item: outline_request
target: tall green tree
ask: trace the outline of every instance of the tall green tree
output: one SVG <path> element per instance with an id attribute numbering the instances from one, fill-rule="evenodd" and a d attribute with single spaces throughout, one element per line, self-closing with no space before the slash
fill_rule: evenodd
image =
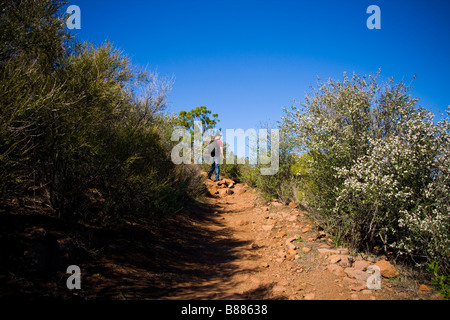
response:
<path id="1" fill-rule="evenodd" d="M 190 134 L 194 136 L 194 126 L 196 121 L 200 121 L 202 125 L 203 129 L 202 135 L 206 131 L 210 129 L 214 129 L 217 124 L 220 120 L 218 120 L 218 113 L 213 114 L 206 106 L 201 106 L 196 108 L 195 108 L 188 112 L 184 111 L 180 111 L 179 116 L 178 125 L 184 127 L 189 130 Z"/>
<path id="2" fill-rule="evenodd" d="M 191 177 L 195 177 L 195 173 L 181 166 L 176 167 L 170 160 L 170 144 L 164 141 L 168 129 L 173 127 L 174 119 L 163 114 L 170 82 L 161 82 L 156 74 L 146 73 L 132 66 L 128 58 L 108 43 L 98 46 L 87 43 L 79 43 L 68 34 L 62 8 L 65 2 L 58 0 L 0 0 L 0 205 L 6 207 L 13 197 L 36 203 L 45 203 L 59 216 L 69 221 L 95 218 L 95 214 L 119 218 L 124 214 L 140 214 L 151 215 L 177 212 L 183 206 L 184 200 L 195 194 L 199 186 Z M 102 200 L 100 208 L 92 208 L 92 195 L 99 195 Z M 34 194 L 30 201 L 30 189 Z M 205 124 L 210 124 L 204 117 Z"/>

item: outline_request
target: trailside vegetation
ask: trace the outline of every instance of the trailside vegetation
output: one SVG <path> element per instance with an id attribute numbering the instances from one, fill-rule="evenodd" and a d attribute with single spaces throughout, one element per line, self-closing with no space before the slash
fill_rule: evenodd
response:
<path id="1" fill-rule="evenodd" d="M 448 298 L 449 291 L 450 255 L 450 182 L 449 178 L 450 158 L 450 124 L 448 117 L 436 122 L 431 112 L 418 106 L 418 99 L 411 96 L 409 86 L 392 78 L 383 82 L 377 73 L 366 76 L 354 74 L 350 76 L 344 75 L 342 80 L 319 81 L 302 102 L 284 109 L 284 115 L 279 125 L 282 133 L 280 144 L 280 171 L 274 176 L 258 176 L 258 166 L 242 166 L 230 165 L 240 179 L 262 190 L 268 199 L 275 197 L 286 203 L 294 201 L 304 206 L 335 239 L 336 243 L 345 243 L 358 251 L 374 253 L 383 253 L 395 259 L 411 262 L 416 266 L 422 266 L 432 271 L 434 282 Z"/>
<path id="2" fill-rule="evenodd" d="M 88 43 L 80 43 L 70 34 L 65 24 L 66 17 L 61 13 L 64 2 L 52 0 L 4 0 L 0 17 L 0 210 L 8 210 L 13 203 L 27 208 L 37 206 L 48 208 L 63 220 L 105 223 L 119 221 L 123 215 L 143 215 L 152 217 L 179 212 L 188 200 L 198 195 L 201 183 L 196 167 L 176 166 L 170 160 L 171 143 L 170 139 L 171 130 L 177 123 L 177 118 L 165 112 L 167 94 L 172 82 L 155 74 L 135 67 L 127 57 L 108 43 L 98 46 Z"/>

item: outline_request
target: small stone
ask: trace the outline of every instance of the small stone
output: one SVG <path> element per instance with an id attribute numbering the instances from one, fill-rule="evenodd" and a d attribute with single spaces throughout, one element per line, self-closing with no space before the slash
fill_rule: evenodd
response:
<path id="1" fill-rule="evenodd" d="M 269 211 L 269 207 L 262 207 L 261 209 L 264 211 Z"/>
<path id="2" fill-rule="evenodd" d="M 332 255 L 328 257 L 328 261 L 329 260 L 331 264 L 334 264 L 340 261 L 341 261 L 342 257 L 341 259 L 341 255 Z"/>
<path id="3" fill-rule="evenodd" d="M 285 287 L 280 285 L 277 285 L 275 286 L 271 289 L 275 292 L 280 293 L 285 291 L 286 289 Z"/>
<path id="4" fill-rule="evenodd" d="M 209 192 L 211 196 L 213 196 L 219 193 L 218 189 L 215 187 L 213 187 L 209 189 Z"/>
<path id="5" fill-rule="evenodd" d="M 286 231 L 282 231 L 284 230 L 280 231 L 279 231 L 276 236 L 276 238 L 282 238 L 287 235 Z"/>
<path id="6" fill-rule="evenodd" d="M 306 247 L 302 247 L 301 249 L 304 253 L 308 253 L 311 249 L 312 248 Z"/>
<path id="7" fill-rule="evenodd" d="M 292 242 L 296 240 L 298 238 L 294 236 L 293 237 L 289 237 L 288 240 L 287 238 L 285 242 L 286 244 L 287 245 Z"/>
<path id="8" fill-rule="evenodd" d="M 327 270 L 334 274 L 338 276 L 345 276 L 345 274 L 344 269 L 340 266 L 335 264 L 331 264 L 326 267 Z"/>
<path id="9" fill-rule="evenodd" d="M 262 228 L 264 231 L 270 231 L 272 230 L 274 226 L 272 225 L 263 225 Z"/>
<path id="10" fill-rule="evenodd" d="M 313 300 L 315 298 L 315 294 L 313 293 L 308 293 L 310 294 L 306 294 L 304 297 L 305 300 Z"/>
<path id="11" fill-rule="evenodd" d="M 319 254 L 325 254 L 334 255 L 338 255 L 340 254 L 339 250 L 330 249 L 324 248 L 319 248 L 318 250 Z"/>
<path id="12" fill-rule="evenodd" d="M 290 243 L 287 244 L 288 250 L 292 250 L 296 249 L 296 246 L 294 244 Z"/>
<path id="13" fill-rule="evenodd" d="M 237 222 L 236 220 L 236 225 L 241 226 L 248 225 L 249 223 L 249 221 L 243 220 L 238 220 Z"/>
<path id="14" fill-rule="evenodd" d="M 347 277 L 346 275 L 342 280 L 344 280 L 342 281 L 350 284 L 354 284 L 359 283 L 356 279 Z"/>
<path id="15" fill-rule="evenodd" d="M 297 208 L 297 204 L 293 202 L 290 202 L 289 205 L 289 207 L 293 208 Z"/>
<path id="16" fill-rule="evenodd" d="M 359 300 L 359 298 L 357 294 L 352 294 L 351 297 L 352 300 Z"/>
<path id="17" fill-rule="evenodd" d="M 395 277 L 399 275 L 399 273 L 393 265 L 389 262 L 385 260 L 381 260 L 383 261 L 378 261 L 375 265 L 379 267 L 382 276 L 387 278 L 391 278 Z"/>
<path id="18" fill-rule="evenodd" d="M 236 185 L 235 184 L 234 193 L 238 195 L 242 194 L 246 192 L 246 189 L 242 188 L 243 187 L 239 187 Z"/>
<path id="19" fill-rule="evenodd" d="M 223 182 L 228 186 L 232 184 L 234 185 L 235 183 L 233 180 L 229 179 L 224 179 Z"/>
<path id="20" fill-rule="evenodd" d="M 356 261 L 353 266 L 356 270 L 359 270 L 364 271 L 372 264 L 368 262 L 363 260 L 359 260 L 361 261 Z"/>
<path id="21" fill-rule="evenodd" d="M 305 290 L 306 288 L 306 283 L 304 282 L 302 282 L 298 284 L 296 288 L 297 291 Z"/>
<path id="22" fill-rule="evenodd" d="M 366 281 L 369 276 L 370 276 L 369 274 L 365 272 L 360 270 L 356 270 L 355 268 L 350 267 L 343 270 L 350 278 L 354 278 L 361 281 Z"/>
<path id="23" fill-rule="evenodd" d="M 234 191 L 230 189 L 226 189 L 226 193 L 227 195 L 231 195 L 235 192 Z"/>
<path id="24" fill-rule="evenodd" d="M 279 207 L 283 206 L 283 204 L 278 202 L 271 202 L 271 205 L 275 207 Z"/>
<path id="25" fill-rule="evenodd" d="M 419 287 L 419 291 L 431 291 L 431 288 L 424 284 L 421 284 Z"/>
<path id="26" fill-rule="evenodd" d="M 358 285 L 350 287 L 351 290 L 354 291 L 358 292 L 367 289 L 367 286 L 365 285 Z"/>
<path id="27" fill-rule="evenodd" d="M 310 231 L 311 230 L 311 226 L 308 226 L 302 229 L 302 233 L 306 233 Z"/>

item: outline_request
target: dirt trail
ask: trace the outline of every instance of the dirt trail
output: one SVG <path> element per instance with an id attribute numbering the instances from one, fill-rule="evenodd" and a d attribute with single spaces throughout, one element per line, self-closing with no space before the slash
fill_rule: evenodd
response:
<path id="1" fill-rule="evenodd" d="M 199 260 L 192 264 L 192 273 L 195 277 L 181 282 L 160 299 L 241 299 L 348 300 L 440 299 L 440 294 L 428 290 L 429 287 L 416 288 L 406 287 L 397 280 L 402 275 L 392 278 L 382 278 L 380 290 L 371 290 L 366 287 L 368 273 L 364 272 L 367 267 L 382 258 L 373 257 L 366 261 L 360 257 L 354 257 L 352 261 L 346 248 L 335 248 L 329 236 L 319 229 L 307 215 L 292 204 L 288 206 L 275 202 L 268 205 L 260 198 L 259 194 L 247 186 L 231 183 L 219 185 L 208 180 L 207 185 L 212 195 L 204 203 L 212 212 L 207 220 L 196 222 L 208 232 L 210 238 L 197 248 L 193 248 Z M 201 275 L 205 272 L 211 276 Z"/>
<path id="2" fill-rule="evenodd" d="M 354 255 L 345 248 L 335 248 L 329 236 L 318 228 L 306 213 L 292 205 L 287 206 L 275 201 L 268 204 L 257 192 L 247 186 L 226 180 L 219 184 L 207 179 L 206 184 L 211 194 L 201 203 L 197 203 L 184 213 L 178 214 L 168 220 L 161 220 L 159 225 L 154 225 L 155 216 L 131 218 L 117 229 L 108 229 L 85 226 L 76 231 L 65 230 L 57 219 L 41 214 L 5 214 L 0 217 L 3 237 L 2 255 L 21 256 L 23 245 L 43 259 L 47 257 L 44 245 L 51 240 L 65 252 L 78 243 L 76 239 L 83 239 L 83 247 L 90 252 L 90 258 L 83 258 L 71 255 L 62 260 L 62 266 L 48 273 L 40 274 L 14 265 L 15 259 L 7 259 L 9 272 L 0 276 L 0 284 L 3 288 L 0 296 L 41 297 L 63 299 L 134 299 L 171 300 L 175 299 L 196 300 L 262 300 L 266 299 L 289 300 L 348 300 L 441 299 L 440 295 L 417 280 L 407 280 L 401 267 L 393 267 L 381 257 L 363 257 Z M 72 291 L 67 289 L 64 263 L 80 265 L 82 272 L 82 291 Z M 371 290 L 366 287 L 368 273 L 364 270 L 371 264 L 379 264 L 382 269 L 381 289 Z M 44 240 L 35 239 L 18 230 L 17 226 L 26 231 L 31 229 L 46 235 Z M 19 242 L 16 246 L 8 245 L 8 240 Z"/>
<path id="3" fill-rule="evenodd" d="M 367 267 L 382 258 L 373 257 L 367 261 L 359 257 L 349 260 L 349 251 L 344 248 L 335 248 L 330 237 L 320 230 L 306 214 L 292 205 L 288 206 L 275 202 L 267 205 L 256 192 L 247 186 L 232 183 L 230 188 L 225 188 L 226 184 L 219 186 L 208 179 L 207 186 L 213 195 L 207 199 L 205 205 L 213 209 L 210 219 L 203 227 L 209 230 L 216 237 L 210 249 L 220 256 L 221 244 L 228 242 L 228 253 L 232 252 L 233 259 L 211 261 L 215 269 L 224 271 L 202 283 L 193 284 L 188 282 L 180 286 L 181 290 L 174 295 L 162 298 L 187 299 L 241 299 L 348 300 L 438 299 L 441 297 L 436 292 L 414 288 L 407 288 L 396 280 L 402 275 L 392 278 L 382 278 L 380 290 L 371 290 L 366 287 L 368 273 L 364 272 Z"/>
<path id="4" fill-rule="evenodd" d="M 110 234 L 105 236 L 105 243 L 97 242 L 97 246 L 102 248 L 99 259 L 83 267 L 87 275 L 83 279 L 85 297 L 91 299 L 141 299 L 232 300 L 236 299 L 319 300 L 365 300 L 440 299 L 440 295 L 427 287 L 422 286 L 419 291 L 419 281 L 411 286 L 411 282 L 399 281 L 405 277 L 401 274 L 393 278 L 382 277 L 380 290 L 371 290 L 366 288 L 368 274 L 364 271 L 366 267 L 377 262 L 382 257 L 354 257 L 354 262 L 348 259 L 351 255 L 346 248 L 335 248 L 329 236 L 318 228 L 306 213 L 295 207 L 273 202 L 268 205 L 257 192 L 247 186 L 231 183 L 219 185 L 209 180 L 206 183 L 212 195 L 196 208 L 196 214 L 175 217 L 173 222 L 161 226 L 160 230 L 151 231 L 131 222 L 128 229 L 117 235 L 112 243 Z"/>

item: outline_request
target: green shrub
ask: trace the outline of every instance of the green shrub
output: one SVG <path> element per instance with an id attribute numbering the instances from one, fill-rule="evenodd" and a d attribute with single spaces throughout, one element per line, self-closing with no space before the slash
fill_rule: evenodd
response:
<path id="1" fill-rule="evenodd" d="M 307 202 L 318 220 L 341 241 L 347 242 L 357 249 L 371 251 L 377 248 L 405 256 L 416 262 L 437 261 L 443 274 L 448 274 L 450 221 L 448 207 L 449 184 L 448 180 L 450 128 L 448 119 L 435 124 L 430 112 L 416 107 L 417 99 L 413 99 L 407 92 L 411 89 L 400 82 L 395 84 L 394 79 L 380 85 L 377 75 L 367 77 L 353 75 L 351 79 L 345 76 L 343 81 L 332 80 L 318 85 L 300 106 L 286 109 L 282 125 L 284 131 L 290 134 L 293 144 L 308 154 L 310 167 L 308 173 L 314 192 L 307 192 Z M 302 161 L 293 167 L 294 171 L 302 172 Z"/>
<path id="2" fill-rule="evenodd" d="M 98 47 L 86 43 L 82 44 L 71 38 L 66 29 L 61 11 L 62 1 L 46 0 L 41 1 L 25 0 L 18 2 L 10 0 L 4 2 L 0 16 L 0 161 L 0 202 L 5 206 L 12 197 L 27 197 L 27 189 L 36 190 L 43 202 L 47 202 L 56 214 L 68 221 L 79 220 L 98 220 L 98 215 L 119 219 L 125 215 L 145 215 L 154 217 L 180 212 L 185 203 L 197 195 L 200 189 L 200 181 L 192 168 L 177 167 L 170 161 L 170 152 L 173 144 L 170 140 L 171 131 L 176 123 L 174 116 L 164 114 L 167 94 L 172 82 L 158 78 L 158 74 L 141 71 L 133 66 L 128 58 L 108 43 Z M 94 193 L 99 199 L 94 211 L 92 200 Z"/>

